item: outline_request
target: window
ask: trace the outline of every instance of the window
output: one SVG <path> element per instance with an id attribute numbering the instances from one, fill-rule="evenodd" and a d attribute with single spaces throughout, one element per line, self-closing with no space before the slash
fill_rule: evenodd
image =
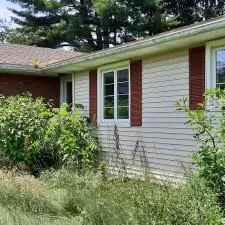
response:
<path id="1" fill-rule="evenodd" d="M 66 84 L 66 103 L 71 106 L 72 106 L 72 81 L 67 81 Z"/>
<path id="2" fill-rule="evenodd" d="M 69 104 L 67 105 L 72 105 L 72 81 L 71 76 L 65 76 L 63 77 L 64 76 L 60 77 L 60 104 L 65 103 Z"/>
<path id="3" fill-rule="evenodd" d="M 215 67 L 216 73 L 216 87 L 221 89 L 225 89 L 225 48 L 223 49 L 219 49 L 215 51 L 215 58 L 216 62 L 215 65 L 216 69 Z"/>
<path id="4" fill-rule="evenodd" d="M 103 119 L 108 120 L 128 120 L 129 118 L 129 85 L 129 72 L 128 68 L 122 68 L 124 69 L 120 69 L 104 72 L 102 73 L 103 89 Z"/>

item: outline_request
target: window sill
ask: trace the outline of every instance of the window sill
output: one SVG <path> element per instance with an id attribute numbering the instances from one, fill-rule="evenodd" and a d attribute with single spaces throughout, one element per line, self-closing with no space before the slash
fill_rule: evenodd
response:
<path id="1" fill-rule="evenodd" d="M 98 125 L 101 126 L 116 126 L 114 125 L 121 127 L 131 127 L 130 121 L 118 121 L 114 120 L 112 121 L 102 121 L 98 122 Z"/>

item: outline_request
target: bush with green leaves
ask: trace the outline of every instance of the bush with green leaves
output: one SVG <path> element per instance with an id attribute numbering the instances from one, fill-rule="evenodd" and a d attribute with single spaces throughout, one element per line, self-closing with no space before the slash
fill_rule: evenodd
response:
<path id="1" fill-rule="evenodd" d="M 64 163 L 72 162 L 76 164 L 78 168 L 93 166 L 96 161 L 99 150 L 99 145 L 95 126 L 88 122 L 86 118 L 80 114 L 78 109 L 75 107 L 71 110 L 68 105 L 64 104 L 60 109 L 54 109 L 50 103 L 46 103 L 42 98 L 33 99 L 29 93 L 25 95 L 8 97 L 0 96 L 0 155 L 8 158 L 12 164 L 16 164 L 22 162 L 29 166 L 30 170 L 34 173 L 38 173 L 42 170 L 51 167 L 58 168 Z"/>
<path id="2" fill-rule="evenodd" d="M 46 126 L 50 117 L 52 117 L 52 108 L 50 104 L 44 102 L 42 98 L 33 99 L 29 93 L 28 95 L 14 96 L 8 97 L 0 96 L 0 154 L 5 156 L 13 163 L 24 162 L 28 165 L 31 166 L 35 163 L 36 159 L 37 153 L 40 147 L 40 142 L 43 138 Z"/>
<path id="3" fill-rule="evenodd" d="M 57 113 L 48 121 L 44 143 L 47 148 L 53 149 L 57 149 L 62 157 L 62 162 L 67 165 L 72 162 L 74 166 L 78 169 L 84 169 L 88 167 L 94 167 L 98 159 L 98 155 L 100 148 L 98 139 L 96 126 L 88 121 L 86 117 L 82 115 L 75 105 L 70 112 L 68 104 L 63 104 Z"/>
<path id="4" fill-rule="evenodd" d="M 208 182 L 209 185 L 218 193 L 220 197 L 225 198 L 225 90 L 212 89 L 214 90 L 207 91 L 205 95 L 205 99 L 203 103 L 199 105 L 198 109 L 194 110 L 190 110 L 189 105 L 187 98 L 181 99 L 177 104 L 178 108 L 184 111 L 188 117 L 186 124 L 193 129 L 194 133 L 194 137 L 197 142 L 198 146 L 197 150 L 193 156 L 194 162 L 198 169 L 200 176 L 204 177 Z"/>

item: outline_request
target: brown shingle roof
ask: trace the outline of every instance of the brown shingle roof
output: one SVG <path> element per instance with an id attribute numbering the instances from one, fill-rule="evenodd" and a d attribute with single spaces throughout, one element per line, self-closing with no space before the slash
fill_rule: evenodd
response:
<path id="1" fill-rule="evenodd" d="M 69 51 L 54 49 L 39 47 L 30 46 L 15 44 L 4 43 L 0 43 L 0 64 L 19 66 L 34 66 L 32 61 L 37 61 L 38 67 L 41 68 L 48 65 L 66 60 L 82 56 L 84 56 L 86 53 L 79 52 Z"/>

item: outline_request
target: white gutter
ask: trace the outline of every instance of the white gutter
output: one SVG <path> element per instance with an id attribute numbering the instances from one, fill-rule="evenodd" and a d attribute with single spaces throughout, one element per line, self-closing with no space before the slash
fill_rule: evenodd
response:
<path id="1" fill-rule="evenodd" d="M 10 64 L 0 64 L 0 73 L 5 72 L 7 73 L 8 72 L 22 74 L 33 74 L 42 75 L 46 75 L 46 72 L 42 71 L 44 70 L 40 68 L 36 68 L 29 66 L 16 65 Z"/>
<path id="2" fill-rule="evenodd" d="M 60 62 L 50 65 L 46 66 L 43 71 L 48 71 L 62 67 L 73 65 L 75 65 L 83 62 L 87 63 L 90 61 L 92 61 L 115 54 L 128 52 L 134 50 L 141 49 L 155 45 L 184 38 L 195 35 L 203 33 L 207 31 L 211 31 L 220 28 L 225 27 L 225 16 L 223 16 L 214 19 L 187 26 L 186 27 L 180 28 L 155 35 L 149 38 L 145 38 L 141 40 L 136 41 L 116 47 L 107 49 L 108 50 L 103 50 L 93 53 L 81 57 Z"/>

